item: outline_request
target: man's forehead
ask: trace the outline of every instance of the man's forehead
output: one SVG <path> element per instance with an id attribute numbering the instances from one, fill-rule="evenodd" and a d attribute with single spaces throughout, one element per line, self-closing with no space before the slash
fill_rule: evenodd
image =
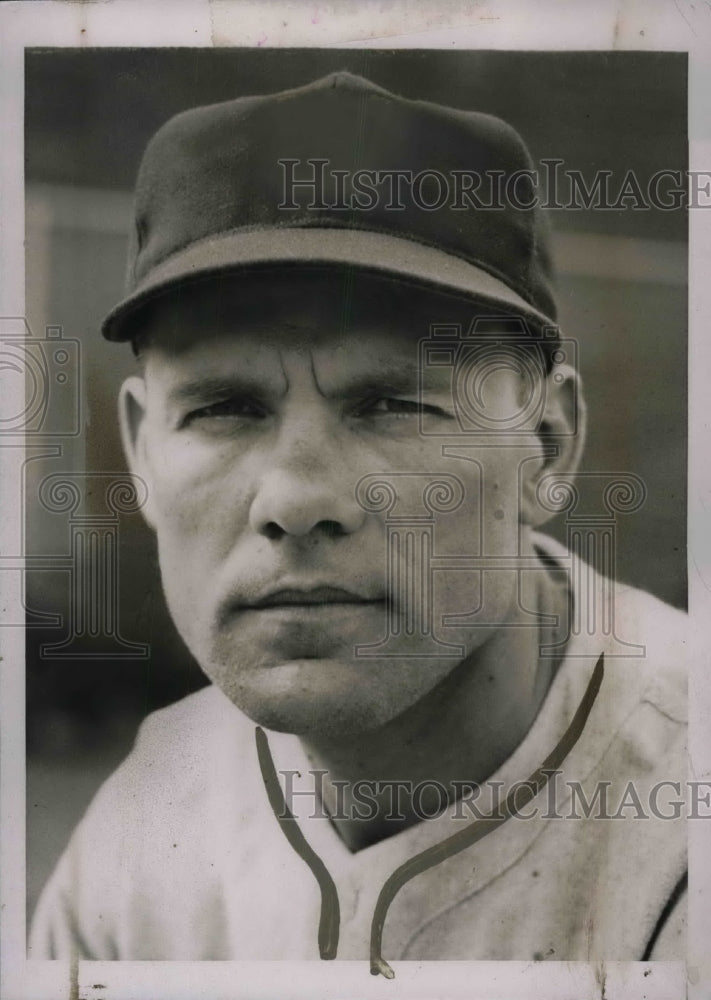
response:
<path id="1" fill-rule="evenodd" d="M 300 327 L 299 329 L 225 331 L 222 335 L 214 330 L 208 337 L 194 338 L 180 350 L 152 348 L 147 357 L 146 372 L 164 386 L 170 397 L 176 401 L 213 394 L 222 395 L 233 386 L 252 391 L 264 390 L 279 396 L 295 386 L 311 383 L 325 395 L 333 394 L 358 396 L 376 387 L 397 392 L 411 392 L 422 386 L 439 384 L 443 374 L 439 369 L 421 368 L 419 344 L 404 333 L 384 330 L 328 331 Z"/>

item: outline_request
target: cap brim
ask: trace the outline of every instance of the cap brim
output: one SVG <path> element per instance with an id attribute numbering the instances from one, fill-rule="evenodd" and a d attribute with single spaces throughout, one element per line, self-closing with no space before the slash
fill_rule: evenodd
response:
<path id="1" fill-rule="evenodd" d="M 132 335 L 128 322 L 133 314 L 151 300 L 191 281 L 221 275 L 253 266 L 341 265 L 421 283 L 441 290 L 462 293 L 495 308 L 512 311 L 539 324 L 551 324 L 552 320 L 527 302 L 504 282 L 477 265 L 431 246 L 387 234 L 361 230 L 311 227 L 286 227 L 282 229 L 232 231 L 197 242 L 174 254 L 159 265 L 123 300 L 109 313 L 101 327 L 106 339 L 116 341 L 129 340 Z"/>

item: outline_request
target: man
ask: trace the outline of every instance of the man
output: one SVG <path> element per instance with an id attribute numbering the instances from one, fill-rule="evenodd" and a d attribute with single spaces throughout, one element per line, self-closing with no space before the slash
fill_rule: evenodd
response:
<path id="1" fill-rule="evenodd" d="M 360 78 L 340 72 L 293 91 L 194 109 L 169 121 L 150 143 L 139 174 L 127 297 L 105 321 L 106 337 L 132 341 L 142 368 L 121 390 L 121 421 L 129 465 L 148 484 L 147 520 L 156 532 L 164 590 L 175 626 L 214 685 L 147 719 L 132 753 L 91 805 L 39 903 L 32 936 L 33 955 L 118 959 L 369 958 L 373 972 L 393 975 L 387 959 L 486 959 L 623 960 L 682 957 L 686 836 L 673 802 L 661 807 L 661 784 L 679 791 L 684 772 L 683 616 L 648 595 L 618 588 L 611 608 L 608 585 L 573 554 L 537 533 L 578 465 L 585 418 L 579 381 L 556 329 L 545 227 L 532 194 L 529 156 L 518 134 L 497 118 L 400 98 Z M 500 193 L 488 209 L 477 194 L 484 179 Z M 621 658 L 621 639 L 642 657 Z"/>

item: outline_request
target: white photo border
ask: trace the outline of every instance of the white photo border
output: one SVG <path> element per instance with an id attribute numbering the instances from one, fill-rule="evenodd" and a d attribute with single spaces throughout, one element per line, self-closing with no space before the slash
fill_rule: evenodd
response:
<path id="1" fill-rule="evenodd" d="M 25 316 L 23 183 L 24 47 L 306 46 L 475 49 L 687 51 L 689 58 L 689 103 L 690 171 L 711 170 L 711 5 L 703 0 L 634 0 L 623 5 L 601 0 L 595 4 L 521 0 L 481 3 L 402 0 L 398 2 L 316 3 L 174 0 L 168 2 L 29 0 L 1 5 L 0 99 L 3 140 L 0 167 L 0 316 Z M 707 943 L 711 920 L 711 863 L 708 848 L 711 825 L 689 823 L 690 873 L 688 963 L 400 962 L 393 982 L 369 975 L 366 962 L 134 962 L 30 962 L 25 959 L 25 842 L 24 641 L 22 628 L 0 629 L 1 774 L 2 999 L 11 1000 L 58 1000 L 88 996 L 105 1000 L 195 1000 L 199 998 L 344 1000 L 416 997 L 558 1000 L 596 997 L 657 1000 L 708 997 L 711 990 L 711 954 Z M 711 780 L 711 673 L 708 669 L 711 611 L 711 464 L 708 460 L 708 387 L 711 383 L 711 344 L 706 327 L 711 314 L 711 211 L 690 210 L 689 371 L 689 483 L 690 731 L 689 778 L 698 781 Z M 11 552 L 18 530 L 18 499 L 0 451 L 0 550 Z M 0 608 L 5 614 L 10 597 L 0 572 Z"/>

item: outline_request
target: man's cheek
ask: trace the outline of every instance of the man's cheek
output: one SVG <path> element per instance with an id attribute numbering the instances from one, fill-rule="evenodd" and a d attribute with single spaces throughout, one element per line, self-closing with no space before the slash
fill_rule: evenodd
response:
<path id="1" fill-rule="evenodd" d="M 158 554 L 163 590 L 170 615 L 179 633 L 188 647 L 199 662 L 203 662 L 203 656 L 206 630 L 212 621 L 215 611 L 214 587 L 215 573 L 215 561 L 208 555 L 205 544 L 200 544 L 199 535 L 192 540 L 183 533 L 177 534 L 164 531 L 158 533 Z"/>
<path id="2" fill-rule="evenodd" d="M 201 600 L 205 599 L 210 581 L 214 578 L 220 551 L 225 546 L 223 522 L 224 514 L 218 507 L 214 490 L 207 488 L 192 476 L 177 476 L 171 481 L 167 476 L 156 485 L 154 504 L 156 515 L 156 531 L 161 574 L 170 609 L 175 614 L 184 615 L 186 607 L 195 613 Z"/>
<path id="3" fill-rule="evenodd" d="M 481 572 L 475 570 L 443 569 L 433 572 L 433 619 L 432 624 L 436 634 L 445 639 L 448 627 L 447 622 L 450 615 L 468 615 L 481 606 L 482 588 Z"/>
<path id="4" fill-rule="evenodd" d="M 168 441 L 153 462 L 152 501 L 160 523 L 166 532 L 182 535 L 186 540 L 192 535 L 210 536 L 210 526 L 215 525 L 222 509 L 229 506 L 230 491 L 226 478 L 226 465 L 203 453 L 200 448 L 175 447 Z"/>

